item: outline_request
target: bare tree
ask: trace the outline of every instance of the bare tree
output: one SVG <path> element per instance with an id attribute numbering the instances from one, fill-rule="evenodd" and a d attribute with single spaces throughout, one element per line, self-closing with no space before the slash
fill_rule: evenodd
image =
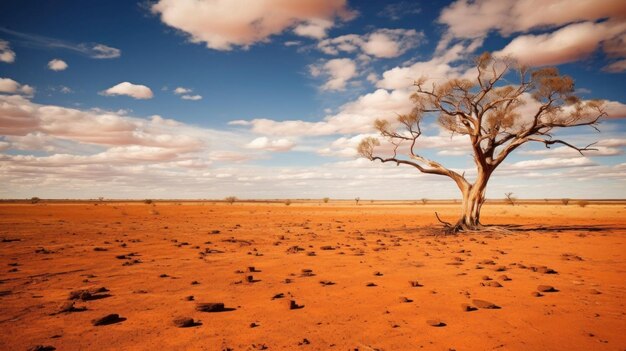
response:
<path id="1" fill-rule="evenodd" d="M 518 199 L 515 197 L 514 197 L 512 192 L 509 192 L 505 193 L 505 202 L 513 206 L 515 205 L 515 201 Z"/>
<path id="2" fill-rule="evenodd" d="M 356 197 L 355 200 L 356 205 L 358 206 L 360 199 L 360 197 Z"/>
<path id="3" fill-rule="evenodd" d="M 223 200 L 231 205 L 238 200 L 237 199 L 235 196 L 229 196 L 227 197 Z"/>
<path id="4" fill-rule="evenodd" d="M 548 148 L 558 143 L 581 152 L 593 149 L 589 146 L 577 147 L 563 140 L 554 138 L 553 133 L 558 128 L 582 126 L 590 126 L 596 129 L 599 119 L 605 115 L 602 100 L 583 101 L 574 94 L 574 82 L 571 77 L 560 75 L 557 69 L 552 67 L 531 70 L 508 59 L 496 59 L 486 52 L 476 59 L 476 76 L 475 80 L 463 79 L 451 79 L 439 85 L 434 83 L 426 88 L 426 78 L 421 78 L 413 83 L 417 91 L 410 97 L 415 105 L 410 113 L 398 115 L 395 121 L 377 120 L 374 127 L 394 146 L 390 156 L 375 155 L 375 148 L 380 145 L 379 139 L 370 137 L 363 139 L 358 148 L 359 154 L 371 160 L 412 166 L 423 173 L 445 176 L 453 180 L 462 193 L 462 215 L 455 225 L 447 223 L 449 231 L 477 230 L 481 228 L 480 219 L 481 208 L 484 203 L 487 184 L 494 171 L 514 150 L 527 143 L 542 143 Z M 440 126 L 453 134 L 467 135 L 476 168 L 476 177 L 472 183 L 462 174 L 419 154 L 415 144 L 422 134 L 421 123 L 426 113 L 437 113 Z M 521 108 L 525 104 L 536 107 L 531 113 L 523 112 Z M 409 144 L 405 155 L 399 155 L 399 146 Z"/>

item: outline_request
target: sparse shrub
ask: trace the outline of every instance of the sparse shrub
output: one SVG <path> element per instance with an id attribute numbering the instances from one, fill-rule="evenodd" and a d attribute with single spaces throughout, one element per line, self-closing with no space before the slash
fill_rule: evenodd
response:
<path id="1" fill-rule="evenodd" d="M 360 197 L 356 197 L 355 200 L 356 205 L 358 206 L 360 199 Z"/>
<path id="2" fill-rule="evenodd" d="M 104 200 L 104 196 L 103 198 L 102 196 L 97 199 L 101 202 L 105 201 Z"/>
<path id="3" fill-rule="evenodd" d="M 429 200 L 425 198 L 422 198 L 421 200 L 422 204 L 426 205 L 427 204 Z"/>
<path id="4" fill-rule="evenodd" d="M 330 199 L 328 197 L 324 197 L 323 200 L 324 203 L 328 203 Z"/>
<path id="5" fill-rule="evenodd" d="M 284 203 L 285 203 L 286 206 L 292 205 L 290 204 L 292 203 L 290 199 L 286 199 Z"/>
<path id="6" fill-rule="evenodd" d="M 507 192 L 509 193 L 505 193 L 505 202 L 513 206 L 515 206 L 516 197 L 514 197 L 512 192 Z"/>
<path id="7" fill-rule="evenodd" d="M 577 205 L 583 208 L 587 206 L 589 203 L 589 201 L 585 200 L 581 200 L 577 202 Z"/>
<path id="8" fill-rule="evenodd" d="M 145 199 L 144 202 L 146 204 L 152 204 L 153 202 L 153 200 L 149 199 Z"/>
<path id="9" fill-rule="evenodd" d="M 569 204 L 570 200 L 569 198 L 564 198 L 562 199 L 561 200 L 562 204 L 567 206 Z"/>
<path id="10" fill-rule="evenodd" d="M 40 202 L 42 200 L 38 197 L 32 197 L 30 200 L 32 204 L 36 204 Z"/>
<path id="11" fill-rule="evenodd" d="M 228 203 L 232 205 L 237 199 L 235 196 L 228 196 L 230 197 L 226 197 L 225 200 Z"/>

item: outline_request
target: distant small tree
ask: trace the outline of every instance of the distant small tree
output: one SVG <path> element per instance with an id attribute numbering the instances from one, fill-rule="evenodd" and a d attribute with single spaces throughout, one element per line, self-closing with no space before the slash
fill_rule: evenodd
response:
<path id="1" fill-rule="evenodd" d="M 40 202 L 42 200 L 38 197 L 32 197 L 30 200 L 32 204 L 36 204 Z"/>
<path id="2" fill-rule="evenodd" d="M 149 199 L 145 199 L 144 202 L 146 204 L 152 204 L 153 202 L 153 200 Z"/>
<path id="3" fill-rule="evenodd" d="M 284 203 L 285 203 L 286 206 L 292 205 L 290 204 L 292 203 L 290 199 L 286 199 Z"/>
<path id="4" fill-rule="evenodd" d="M 589 203 L 589 201 L 585 200 L 581 200 L 577 202 L 577 205 L 583 208 L 587 206 Z"/>
<path id="5" fill-rule="evenodd" d="M 236 203 L 237 198 L 234 196 L 229 196 L 225 198 L 225 201 L 228 203 L 232 205 L 235 201 Z"/>
<path id="6" fill-rule="evenodd" d="M 606 115 L 603 101 L 584 101 L 575 95 L 574 79 L 560 74 L 556 67 L 546 67 L 530 70 L 526 67 L 517 65 L 512 60 L 496 58 L 487 52 L 476 59 L 476 71 L 472 80 L 463 78 L 450 79 L 440 84 L 427 85 L 425 77 L 413 82 L 416 90 L 411 97 L 415 107 L 408 113 L 398 115 L 394 120 L 377 120 L 374 126 L 389 143 L 391 148 L 386 157 L 374 151 L 381 144 L 377 138 L 369 137 L 363 139 L 358 147 L 359 154 L 369 160 L 410 166 L 423 173 L 448 177 L 457 185 L 462 195 L 462 213 L 456 224 L 446 224 L 450 232 L 481 229 L 480 214 L 484 201 L 488 182 L 494 172 L 512 152 L 527 143 L 540 143 L 549 148 L 554 145 L 563 145 L 582 153 L 591 149 L 589 145 L 585 147 L 577 147 L 564 140 L 554 138 L 554 131 L 559 128 L 586 126 L 596 127 L 600 118 Z M 471 183 L 463 174 L 446 167 L 440 163 L 426 157 L 417 150 L 418 140 L 422 134 L 422 122 L 427 113 L 437 113 L 439 125 L 453 135 L 464 135 L 471 148 L 476 169 L 476 178 Z M 398 155 L 400 150 L 406 150 L 406 155 Z M 521 109 L 526 104 L 526 110 Z"/>
<path id="7" fill-rule="evenodd" d="M 358 205 L 360 200 L 360 197 L 356 197 L 355 200 L 356 205 Z"/>
<path id="8" fill-rule="evenodd" d="M 330 199 L 327 197 L 325 197 L 322 199 L 324 203 L 328 203 Z"/>
<path id="9" fill-rule="evenodd" d="M 562 204 L 566 206 L 569 204 L 570 200 L 569 198 L 564 198 L 562 199 L 561 200 Z"/>
<path id="10" fill-rule="evenodd" d="M 104 196 L 103 198 L 102 196 L 97 199 L 101 202 L 105 201 L 104 200 Z"/>
<path id="11" fill-rule="evenodd" d="M 507 192 L 509 193 L 505 193 L 505 202 L 513 206 L 515 205 L 516 197 L 514 197 L 512 192 Z"/>
<path id="12" fill-rule="evenodd" d="M 422 204 L 426 205 L 427 204 L 429 200 L 425 198 L 422 198 L 421 200 Z"/>

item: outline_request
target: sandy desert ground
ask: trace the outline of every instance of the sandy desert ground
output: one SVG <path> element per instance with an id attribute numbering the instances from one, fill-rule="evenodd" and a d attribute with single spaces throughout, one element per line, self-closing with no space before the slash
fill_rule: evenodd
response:
<path id="1" fill-rule="evenodd" d="M 38 345 L 64 350 L 523 350 L 626 350 L 626 208 L 625 204 L 577 206 L 530 204 L 514 206 L 489 204 L 482 213 L 484 223 L 518 225 L 507 231 L 465 234 L 450 236 L 438 235 L 434 211 L 453 221 L 459 205 L 351 203 L 236 204 L 214 203 L 107 203 L 0 204 L 0 350 L 27 350 Z M 115 313 L 99 325 L 94 320 Z"/>

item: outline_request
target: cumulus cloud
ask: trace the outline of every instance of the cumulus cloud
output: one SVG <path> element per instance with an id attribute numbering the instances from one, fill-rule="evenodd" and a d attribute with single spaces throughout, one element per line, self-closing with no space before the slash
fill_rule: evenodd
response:
<path id="1" fill-rule="evenodd" d="M 359 50 L 364 54 L 379 58 L 390 58 L 400 56 L 408 50 L 418 45 L 424 38 L 423 32 L 418 32 L 412 29 L 379 29 L 368 34 L 360 36 L 355 34 L 349 34 L 320 41 L 317 46 L 319 50 L 330 55 L 336 55 L 342 52 L 349 53 L 353 53 Z"/>
<path id="2" fill-rule="evenodd" d="M 438 21 L 448 26 L 448 32 L 456 38 L 474 38 L 486 35 L 489 31 L 496 31 L 506 36 L 518 32 L 526 32 L 531 30 L 552 27 L 556 27 L 566 24 L 582 21 L 590 21 L 605 18 L 621 18 L 626 11 L 626 2 L 619 0 L 575 1 L 565 0 L 552 0 L 548 5 L 542 0 L 479 0 L 475 1 L 459 0 L 442 10 Z"/>
<path id="3" fill-rule="evenodd" d="M 294 147 L 295 143 L 288 139 L 280 139 L 272 140 L 266 137 L 260 137 L 253 140 L 245 146 L 248 147 L 246 148 L 259 150 L 278 151 L 282 151 L 282 152 L 291 150 Z"/>
<path id="4" fill-rule="evenodd" d="M 141 85 L 135 84 L 128 82 L 122 82 L 100 93 L 103 95 L 109 96 L 118 95 L 124 95 L 132 97 L 136 99 L 150 99 L 153 97 L 153 93 L 151 89 L 145 85 Z"/>
<path id="5" fill-rule="evenodd" d="M 554 65 L 576 61 L 587 57 L 599 47 L 603 41 L 612 38 L 618 34 L 626 31 L 626 22 L 603 22 L 599 23 L 587 22 L 572 24 L 550 33 L 535 35 L 523 35 L 517 37 L 501 50 L 493 54 L 497 56 L 509 56 L 514 58 L 520 63 L 533 66 Z M 619 65 L 614 68 L 619 69 Z"/>
<path id="6" fill-rule="evenodd" d="M 316 39 L 321 39 L 326 37 L 328 29 L 332 27 L 334 23 L 331 21 L 323 19 L 314 19 L 310 21 L 299 25 L 294 28 L 294 33 L 300 36 L 313 38 Z"/>
<path id="7" fill-rule="evenodd" d="M 179 87 L 178 87 L 172 91 L 176 95 L 181 95 L 181 99 L 186 100 L 197 101 L 202 99 L 202 96 L 197 94 L 193 95 L 191 94 L 193 90 L 189 88 Z"/>
<path id="8" fill-rule="evenodd" d="M 377 87 L 388 89 L 405 89 L 411 87 L 416 79 L 425 77 L 434 82 L 461 76 L 467 68 L 454 63 L 469 55 L 475 48 L 472 42 L 467 44 L 459 43 L 446 50 L 444 53 L 437 54 L 427 61 L 419 61 L 403 67 L 395 67 L 384 72 L 381 79 L 377 83 Z"/>
<path id="9" fill-rule="evenodd" d="M 191 42 L 198 43 L 205 43 L 208 48 L 219 50 L 230 50 L 237 45 L 246 48 L 258 42 L 268 41 L 270 36 L 278 34 L 293 27 L 295 33 L 302 36 L 321 38 L 325 36 L 328 29 L 333 26 L 335 19 L 348 20 L 354 17 L 355 13 L 349 10 L 346 0 L 330 0 L 326 1 L 310 0 L 291 1 L 287 0 L 260 0 L 252 2 L 241 0 L 222 1 L 216 0 L 160 0 L 151 6 L 152 13 L 159 15 L 163 23 L 179 30 L 189 35 Z"/>
<path id="10" fill-rule="evenodd" d="M 11 50 L 9 42 L 0 39 L 0 62 L 11 63 L 15 62 L 15 56 L 16 58 L 15 51 Z"/>
<path id="11" fill-rule="evenodd" d="M 345 134 L 368 133 L 373 131 L 373 122 L 379 118 L 394 118 L 397 113 L 408 113 L 413 106 L 409 98 L 411 92 L 400 90 L 388 91 L 383 89 L 379 89 L 374 92 L 361 96 L 357 99 L 342 106 L 337 114 L 325 117 L 323 121 L 313 122 L 298 120 L 276 121 L 268 119 L 256 119 L 249 121 L 236 120 L 229 123 L 233 125 L 250 127 L 254 133 L 279 136 L 317 136 L 339 134 Z"/>
<path id="12" fill-rule="evenodd" d="M 62 60 L 58 59 L 54 59 L 48 62 L 48 67 L 50 70 L 57 71 L 62 71 L 66 69 L 67 69 L 68 66 L 66 62 Z"/>
<path id="13" fill-rule="evenodd" d="M 20 94 L 28 96 L 32 96 L 35 92 L 34 88 L 30 86 L 25 84 L 23 85 L 12 79 L 8 78 L 0 78 L 0 93 L 16 94 Z"/>
<path id="14" fill-rule="evenodd" d="M 340 59 L 332 59 L 327 61 L 322 64 L 313 65 L 309 67 L 311 75 L 314 77 L 323 76 L 327 78 L 327 80 L 320 89 L 330 91 L 345 90 L 347 82 L 357 75 L 357 68 L 356 64 L 353 60 L 346 58 L 342 58 Z"/>

